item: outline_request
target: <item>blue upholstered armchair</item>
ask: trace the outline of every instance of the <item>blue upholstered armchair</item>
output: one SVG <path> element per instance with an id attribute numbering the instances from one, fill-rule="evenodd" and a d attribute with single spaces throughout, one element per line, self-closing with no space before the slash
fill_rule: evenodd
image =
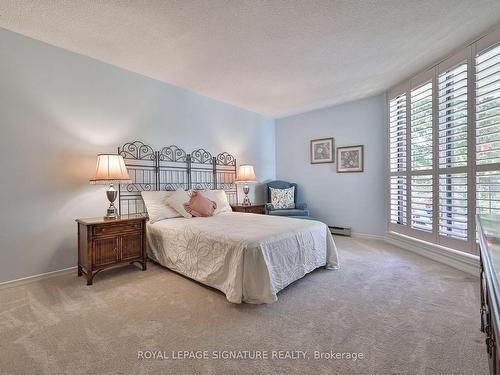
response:
<path id="1" fill-rule="evenodd" d="M 307 204 L 303 203 L 297 203 L 297 184 L 279 180 L 275 180 L 265 184 L 267 193 L 267 202 L 265 208 L 266 214 L 272 215 L 283 216 L 293 216 L 308 217 L 310 212 L 307 209 Z M 295 187 L 295 191 L 294 198 L 295 208 L 279 209 L 275 209 L 271 203 L 271 192 L 269 188 L 280 189 L 286 189 L 291 187 Z"/>

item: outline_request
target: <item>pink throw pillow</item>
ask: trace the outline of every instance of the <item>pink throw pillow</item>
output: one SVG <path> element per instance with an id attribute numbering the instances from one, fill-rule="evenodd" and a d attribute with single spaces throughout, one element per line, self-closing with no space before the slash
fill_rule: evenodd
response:
<path id="1" fill-rule="evenodd" d="M 194 191 L 191 196 L 191 198 L 188 203 L 185 203 L 184 206 L 187 212 L 196 217 L 209 217 L 213 215 L 217 207 L 217 204 L 207 198 L 200 192 Z"/>

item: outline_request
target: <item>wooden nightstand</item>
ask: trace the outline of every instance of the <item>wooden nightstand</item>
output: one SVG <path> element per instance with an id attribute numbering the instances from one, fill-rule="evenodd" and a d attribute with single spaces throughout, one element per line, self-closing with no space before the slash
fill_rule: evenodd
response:
<path id="1" fill-rule="evenodd" d="M 131 264 L 138 261 L 142 266 L 142 270 L 145 271 L 147 267 L 146 240 L 146 217 L 142 215 L 125 215 L 115 219 L 104 219 L 103 217 L 83 219 L 77 219 L 78 227 L 78 276 L 86 275 L 87 285 L 92 285 L 93 279 L 96 274 L 104 269 L 120 265 Z"/>
<path id="2" fill-rule="evenodd" d="M 243 205 L 231 205 L 232 210 L 235 212 L 242 212 L 258 214 L 265 214 L 265 204 L 252 204 L 247 206 Z"/>

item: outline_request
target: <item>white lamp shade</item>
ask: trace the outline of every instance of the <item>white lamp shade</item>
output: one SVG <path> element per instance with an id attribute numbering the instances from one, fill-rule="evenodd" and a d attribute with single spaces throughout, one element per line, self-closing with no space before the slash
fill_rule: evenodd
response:
<path id="1" fill-rule="evenodd" d="M 241 165 L 239 168 L 236 180 L 236 182 L 255 182 L 257 181 L 253 165 Z"/>
<path id="2" fill-rule="evenodd" d="M 94 175 L 90 181 L 90 182 L 95 184 L 102 183 L 122 183 L 131 182 L 129 175 L 122 156 L 115 154 L 99 154 L 97 160 L 96 169 Z"/>

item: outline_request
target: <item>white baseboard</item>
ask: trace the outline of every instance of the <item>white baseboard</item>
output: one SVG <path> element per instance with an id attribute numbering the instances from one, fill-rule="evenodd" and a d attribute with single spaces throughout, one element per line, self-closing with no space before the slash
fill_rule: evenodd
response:
<path id="1" fill-rule="evenodd" d="M 74 272 L 76 271 L 77 267 L 71 267 L 65 269 L 54 271 L 36 275 L 18 279 L 4 282 L 0 283 L 0 290 L 9 288 L 19 286 L 38 281 Z"/>
<path id="2" fill-rule="evenodd" d="M 474 276 L 479 277 L 479 257 L 474 255 L 462 252 L 449 248 L 423 241 L 399 234 L 390 231 L 385 237 L 386 242 L 429 258 L 465 272 Z"/>

